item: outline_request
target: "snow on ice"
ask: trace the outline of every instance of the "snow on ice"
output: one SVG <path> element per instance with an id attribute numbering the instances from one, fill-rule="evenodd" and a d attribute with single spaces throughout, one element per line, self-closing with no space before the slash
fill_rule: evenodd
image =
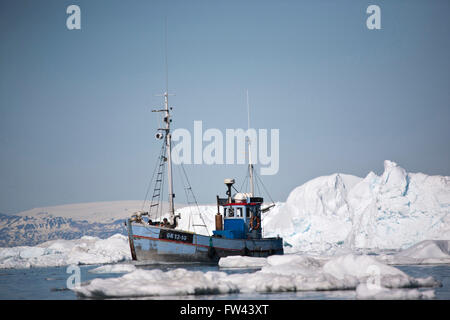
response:
<path id="1" fill-rule="evenodd" d="M 432 277 L 424 278 L 413 278 L 394 267 L 386 265 L 369 256 L 357 256 L 351 254 L 327 259 L 308 256 L 292 255 L 265 257 L 266 263 L 259 271 L 251 273 L 242 273 L 228 274 L 224 272 L 210 271 L 211 272 L 191 271 L 180 268 L 164 272 L 160 270 L 136 270 L 117 278 L 95 279 L 78 287 L 73 289 L 78 296 L 84 298 L 108 298 L 213 294 L 244 293 L 291 292 L 325 290 L 355 290 L 356 297 L 365 298 L 406 298 L 430 298 L 434 296 L 433 290 L 420 291 L 412 288 L 431 287 L 439 285 Z M 256 259 L 258 265 L 261 258 L 234 257 L 223 260 L 234 260 L 234 265 L 238 265 L 241 259 L 241 265 L 252 266 L 256 264 L 251 260 Z"/>
<path id="2" fill-rule="evenodd" d="M 426 240 L 416 244 L 411 247 L 393 254 L 388 255 L 386 254 L 381 254 L 377 257 L 382 261 L 389 264 L 406 265 L 436 264 L 450 264 L 450 240 Z"/>
<path id="3" fill-rule="evenodd" d="M 116 263 L 118 264 L 111 264 L 103 265 L 99 267 L 89 270 L 89 272 L 94 273 L 99 273 L 97 274 L 104 273 L 127 273 L 136 270 L 136 267 L 132 264 L 120 263 Z"/>
<path id="4" fill-rule="evenodd" d="M 0 268 L 19 268 L 42 267 L 49 267 L 62 266 L 74 264 L 78 265 L 89 264 L 101 264 L 114 263 L 131 259 L 129 246 L 127 237 L 117 234 L 106 239 L 100 239 L 96 237 L 85 236 L 76 240 L 52 240 L 33 247 L 24 246 L 8 248 L 0 248 Z"/>
<path id="5" fill-rule="evenodd" d="M 267 263 L 267 259 L 262 257 L 255 257 L 235 256 L 228 256 L 230 257 L 223 258 L 219 260 L 219 267 L 224 268 L 260 268 L 266 265 Z"/>

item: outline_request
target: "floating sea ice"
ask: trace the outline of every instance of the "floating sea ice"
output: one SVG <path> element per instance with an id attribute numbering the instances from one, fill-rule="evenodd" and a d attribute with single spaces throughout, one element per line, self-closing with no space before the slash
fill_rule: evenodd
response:
<path id="1" fill-rule="evenodd" d="M 120 234 L 116 234 L 106 239 L 100 239 L 96 237 L 85 236 L 79 239 L 73 240 L 54 240 L 42 243 L 34 247 L 23 246 L 10 248 L 0 248 L 0 268 L 19 268 L 42 267 L 50 267 L 70 265 L 74 264 L 78 265 L 87 264 L 98 264 L 115 263 L 131 259 L 129 246 L 127 237 Z"/>
<path id="2" fill-rule="evenodd" d="M 160 270 L 137 270 L 118 278 L 111 279 L 96 279 L 77 288 L 73 289 L 78 296 L 91 298 L 108 297 L 112 298 L 175 295 L 220 294 L 227 293 L 254 293 L 337 290 L 355 290 L 362 284 L 369 286 L 360 288 L 357 297 L 364 298 L 396 297 L 402 295 L 402 298 L 427 298 L 432 297 L 432 292 L 408 291 L 412 288 L 432 287 L 440 284 L 431 277 L 425 278 L 414 278 L 407 275 L 399 269 L 384 264 L 370 256 L 363 256 L 347 255 L 336 257 L 317 257 L 294 255 L 272 256 L 266 259 L 266 264 L 262 266 L 261 270 L 251 273 L 242 273 L 228 274 L 224 272 L 210 272 L 190 271 L 183 269 L 177 269 L 164 272 Z M 242 257 L 234 259 L 226 258 L 224 265 L 245 266 L 261 264 L 261 260 L 256 258 L 245 259 Z M 390 291 L 398 288 L 409 288 L 404 291 Z"/>
<path id="3" fill-rule="evenodd" d="M 224 268 L 259 268 L 264 266 L 267 265 L 267 259 L 265 258 L 256 257 L 238 256 L 228 256 L 230 257 L 225 257 L 220 259 L 219 262 L 219 267 Z"/>
<path id="4" fill-rule="evenodd" d="M 450 264 L 450 240 L 425 240 L 395 254 L 387 255 L 380 255 L 379 259 L 386 263 L 391 264 L 405 265 L 410 264 L 418 265 L 421 264 Z"/>
<path id="5" fill-rule="evenodd" d="M 389 300 L 387 299 L 395 300 L 418 299 L 432 299 L 435 297 L 434 290 L 430 290 L 420 291 L 417 289 L 390 289 L 382 287 L 372 286 L 364 283 L 359 285 L 356 289 L 356 295 L 357 299 L 363 299 L 367 300 L 370 299 L 374 299 Z"/>
<path id="6" fill-rule="evenodd" d="M 111 264 L 109 265 L 105 265 L 89 270 L 90 273 L 126 273 L 131 272 L 136 270 L 135 266 L 131 264 Z"/>
<path id="7" fill-rule="evenodd" d="M 212 272 L 190 271 L 179 268 L 177 269 L 164 272 L 158 269 L 152 270 L 144 270 L 138 269 L 119 278 L 99 279 L 94 279 L 87 284 L 83 284 L 79 287 L 73 289 L 78 296 L 92 298 L 132 297 L 153 296 L 195 295 L 200 294 L 213 294 L 237 292 L 239 288 L 230 282 L 224 281 L 226 274 L 222 272 Z"/>

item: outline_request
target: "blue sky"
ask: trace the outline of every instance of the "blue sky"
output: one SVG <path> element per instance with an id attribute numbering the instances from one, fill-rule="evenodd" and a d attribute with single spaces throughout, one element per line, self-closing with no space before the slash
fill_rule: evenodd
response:
<path id="1" fill-rule="evenodd" d="M 193 130 L 193 120 L 202 120 L 204 128 L 247 128 L 245 90 L 249 89 L 252 127 L 280 130 L 280 169 L 277 175 L 262 177 L 274 200 L 285 201 L 291 189 L 315 177 L 339 172 L 364 176 L 370 171 L 382 173 L 384 159 L 394 160 L 410 172 L 450 175 L 450 105 L 450 26 L 448 1 L 233 1 L 101 1 L 41 1 L 3 0 L 0 6 L 0 213 L 12 213 L 36 207 L 80 202 L 143 199 L 160 145 L 154 138 L 158 118 L 149 111 L 163 102 L 157 95 L 165 88 L 164 55 L 164 17 L 168 20 L 169 89 L 177 95 L 169 99 L 174 108 L 173 127 Z M 244 165 L 190 165 L 186 168 L 197 197 L 201 203 L 213 203 L 216 194 L 224 194 L 223 178 L 236 177 L 239 186 L 246 173 Z M 81 30 L 66 29 L 66 7 L 75 3 L 81 7 Z M 381 30 L 368 30 L 366 9 L 371 3 L 381 7 Z M 185 202 L 184 191 L 176 185 L 176 202 Z"/>

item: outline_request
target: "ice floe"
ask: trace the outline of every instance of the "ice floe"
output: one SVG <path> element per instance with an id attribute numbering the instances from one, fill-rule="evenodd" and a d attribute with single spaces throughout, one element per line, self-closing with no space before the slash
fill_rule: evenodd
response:
<path id="1" fill-rule="evenodd" d="M 0 268 L 19 268 L 42 267 L 50 267 L 70 265 L 101 264 L 114 263 L 131 259 L 129 246 L 127 237 L 120 234 L 116 234 L 106 239 L 102 239 L 95 237 L 85 236 L 79 239 L 73 240 L 52 240 L 33 247 L 22 246 L 7 248 L 0 248 Z"/>
<path id="2" fill-rule="evenodd" d="M 260 268 L 266 265 L 267 265 L 267 258 L 257 257 L 235 256 L 228 256 L 230 257 L 221 258 L 219 261 L 219 267 L 224 268 Z"/>
<path id="3" fill-rule="evenodd" d="M 132 264 L 120 263 L 118 264 L 111 264 L 100 266 L 96 268 L 89 270 L 90 273 L 126 273 L 131 272 L 136 270 L 136 267 Z"/>
<path id="4" fill-rule="evenodd" d="M 395 300 L 418 299 L 432 299 L 435 297 L 434 290 L 423 290 L 423 291 L 416 289 L 391 289 L 380 287 L 376 287 L 368 285 L 363 283 L 359 285 L 356 289 L 356 298 L 368 300 L 368 299 Z"/>
<path id="5" fill-rule="evenodd" d="M 180 268 L 167 271 L 138 269 L 117 278 L 95 279 L 78 287 L 73 289 L 80 298 L 109 298 L 186 295 L 241 293 L 256 293 L 337 290 L 355 290 L 355 297 L 364 298 L 433 298 L 433 292 L 429 290 L 425 292 L 417 290 L 417 288 L 438 286 L 440 284 L 431 277 L 425 278 L 413 278 L 396 268 L 382 263 L 371 256 L 365 256 L 347 255 L 329 258 L 293 255 L 267 257 L 264 266 L 260 258 L 238 257 L 234 259 L 226 258 L 227 263 L 221 265 L 246 266 L 263 265 L 261 271 L 229 274 L 221 271 L 212 271 L 208 272 L 192 271 Z"/>
<path id="6" fill-rule="evenodd" d="M 450 240 L 424 240 L 406 249 L 390 255 L 380 254 L 378 258 L 388 264 L 407 265 L 436 264 L 450 264 Z"/>

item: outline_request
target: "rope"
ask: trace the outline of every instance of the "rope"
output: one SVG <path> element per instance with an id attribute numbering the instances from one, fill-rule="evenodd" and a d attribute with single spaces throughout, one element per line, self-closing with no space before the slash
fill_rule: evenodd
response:
<path id="1" fill-rule="evenodd" d="M 255 174 L 255 176 L 258 180 L 259 179 L 260 182 L 265 191 L 269 197 L 273 204 L 275 204 L 275 203 L 271 197 L 264 184 L 259 176 Z"/>
<path id="2" fill-rule="evenodd" d="M 192 214 L 192 209 L 190 205 L 189 204 L 189 198 L 187 190 L 185 187 L 184 181 L 181 172 L 180 166 L 178 166 L 178 173 L 180 177 L 180 179 L 182 183 L 186 198 L 186 201 L 188 205 L 189 209 L 189 215 L 188 226 L 188 230 L 186 231 L 190 231 L 191 222 Z M 194 231 L 195 231 L 194 225 L 193 227 Z"/>
<path id="3" fill-rule="evenodd" d="M 182 163 L 181 162 L 181 167 L 182 169 L 188 185 L 188 187 L 191 193 L 198 211 L 201 221 L 202 219 L 203 225 L 204 225 L 207 232 L 209 235 L 209 231 L 207 226 L 200 211 L 197 200 L 193 191 L 190 183 L 186 172 Z"/>
<path id="4" fill-rule="evenodd" d="M 143 203 L 141 209 L 142 210 L 144 209 L 146 201 L 147 201 L 148 194 L 150 190 L 151 185 L 154 178 L 155 173 L 157 168 L 160 163 L 160 161 L 156 161 L 156 164 L 153 171 L 151 179 L 149 181 L 146 192 Z"/>

